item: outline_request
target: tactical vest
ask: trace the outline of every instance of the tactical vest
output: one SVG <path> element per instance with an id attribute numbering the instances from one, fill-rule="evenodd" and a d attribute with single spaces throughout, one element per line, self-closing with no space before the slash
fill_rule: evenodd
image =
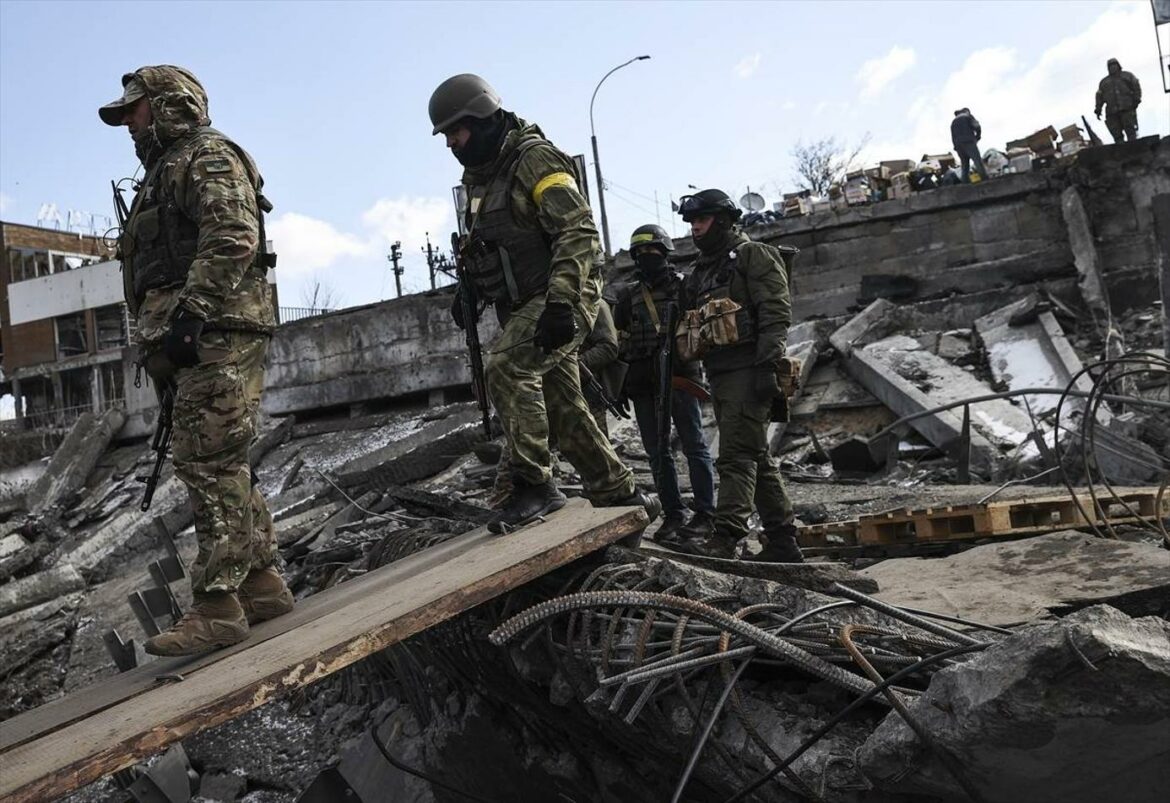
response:
<path id="1" fill-rule="evenodd" d="M 628 362 L 644 360 L 655 356 L 659 351 L 663 334 L 659 330 L 663 324 L 662 318 L 667 302 L 677 299 L 676 279 L 670 277 L 653 288 L 641 282 L 626 289 L 627 294 L 623 301 L 629 308 L 629 327 L 623 333 L 621 344 L 621 358 Z M 654 305 L 653 314 L 646 300 L 647 294 Z"/>
<path id="2" fill-rule="evenodd" d="M 538 225 L 523 225 L 515 219 L 511 201 L 511 190 L 523 153 L 544 140 L 531 139 L 519 144 L 509 159 L 485 187 L 469 187 L 466 221 L 472 240 L 466 256 L 469 277 L 479 296 L 502 308 L 514 308 L 547 290 L 552 264 L 551 241 Z"/>
<path id="3" fill-rule="evenodd" d="M 213 128 L 201 126 L 190 136 L 182 138 L 160 157 L 146 177 L 136 197 L 119 244 L 121 258 L 127 262 L 133 281 L 133 291 L 136 304 L 141 305 L 148 290 L 183 286 L 198 251 L 199 226 L 179 208 L 164 166 L 174 149 L 191 146 L 193 137 L 219 138 L 230 145 L 244 163 L 256 189 L 260 240 L 253 266 L 262 271 L 275 266 L 275 254 L 267 253 L 263 214 L 273 208 L 260 191 L 263 182 L 250 157 L 241 147 Z"/>
<path id="4" fill-rule="evenodd" d="M 701 309 L 703 305 L 714 299 L 731 298 L 731 285 L 737 274 L 746 286 L 746 278 L 739 266 L 740 250 L 745 243 L 723 255 L 719 264 L 695 269 L 689 279 L 687 295 L 691 308 Z M 737 301 L 744 307 L 735 315 L 739 341 L 734 346 L 714 347 L 708 353 L 708 358 L 721 352 L 755 342 L 758 329 L 754 304 L 750 298 L 746 297 Z"/>

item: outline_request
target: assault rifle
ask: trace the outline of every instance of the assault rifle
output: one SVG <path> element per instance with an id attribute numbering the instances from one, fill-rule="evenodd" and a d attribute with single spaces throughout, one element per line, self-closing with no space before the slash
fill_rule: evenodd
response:
<path id="1" fill-rule="evenodd" d="M 678 325 L 679 309 L 677 303 L 671 302 L 666 305 L 665 314 L 662 321 L 661 340 L 656 361 L 658 370 L 655 396 L 657 405 L 657 434 L 658 458 L 663 466 L 671 453 L 670 445 L 673 375 L 673 359 L 675 331 Z"/>
<path id="2" fill-rule="evenodd" d="M 578 360 L 579 375 L 583 389 L 589 397 L 599 399 L 612 414 L 619 418 L 627 419 L 631 417 L 627 409 L 620 406 L 606 388 L 584 364 Z"/>
<path id="3" fill-rule="evenodd" d="M 457 293 L 460 301 L 466 341 L 470 361 L 472 389 L 482 414 L 482 422 L 485 435 L 490 441 L 492 437 L 490 417 L 490 404 L 487 391 L 481 347 L 478 332 L 478 302 L 463 256 L 463 244 L 457 233 L 452 233 L 451 239 L 458 285 Z"/>
<path id="4" fill-rule="evenodd" d="M 140 508 L 143 512 L 149 510 L 169 448 L 173 432 L 173 418 L 174 386 L 169 381 L 166 385 L 156 383 L 157 394 L 159 405 L 159 413 L 153 438 L 151 448 L 156 453 L 152 471 L 150 475 L 140 480 L 146 484 L 144 495 Z"/>
<path id="5" fill-rule="evenodd" d="M 127 220 L 129 216 L 129 211 L 121 191 L 118 187 L 116 182 L 111 179 L 111 185 L 113 196 L 115 212 L 120 234 L 124 232 Z"/>

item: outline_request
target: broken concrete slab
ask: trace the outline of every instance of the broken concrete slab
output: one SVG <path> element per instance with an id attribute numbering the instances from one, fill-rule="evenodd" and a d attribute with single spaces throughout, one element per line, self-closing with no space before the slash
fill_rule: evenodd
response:
<path id="1" fill-rule="evenodd" d="M 952 556 L 933 558 L 901 558 L 885 560 L 858 572 L 878 582 L 882 591 L 875 596 L 894 605 L 924 609 L 1001 626 L 1017 624 L 1044 616 L 1054 609 L 1105 602 L 1142 604 L 1146 600 L 1162 596 L 1170 606 L 1170 553 L 1151 544 L 1104 539 L 1070 530 L 1014 541 L 985 544 Z"/>
<path id="2" fill-rule="evenodd" d="M 403 484 L 423 479 L 444 469 L 458 458 L 470 452 L 474 443 L 484 440 L 480 412 L 474 404 L 452 405 L 450 416 L 437 420 L 431 421 L 403 438 L 398 439 L 382 448 L 349 461 L 337 469 L 338 482 L 344 487 L 365 486 L 371 484 L 381 487 Z"/>
<path id="3" fill-rule="evenodd" d="M 927 350 L 915 339 L 905 335 L 894 335 L 858 348 L 852 340 L 841 338 L 842 344 L 849 349 L 846 368 L 864 386 L 898 415 L 907 416 L 950 403 L 993 393 L 987 384 Z M 1004 400 L 992 400 L 971 405 L 970 455 L 972 469 L 983 475 L 997 475 L 1004 458 L 1012 455 L 1023 460 L 1036 459 L 1038 448 L 1027 440 L 1032 424 L 1025 413 Z M 954 447 L 962 433 L 962 408 L 955 408 L 916 418 L 908 424 L 937 446 L 944 449 Z"/>
<path id="4" fill-rule="evenodd" d="M 68 435 L 55 452 L 44 472 L 25 494 L 26 506 L 30 513 L 39 513 L 61 502 L 84 486 L 86 480 L 114 436 L 122 428 L 126 416 L 120 407 L 113 407 L 100 414 L 88 412 L 82 414 L 71 429 Z"/>
<path id="5" fill-rule="evenodd" d="M 85 587 L 85 581 L 80 572 L 72 565 L 64 564 L 0 586 L 0 617 L 7 615 Z"/>
<path id="6" fill-rule="evenodd" d="M 1067 388 L 1073 377 L 1083 369 L 1083 365 L 1069 343 L 1063 329 L 1050 311 L 1039 309 L 1040 300 L 1038 294 L 1032 294 L 975 320 L 975 328 L 986 350 L 992 375 L 1012 390 L 1028 388 Z M 1060 396 L 1048 394 L 1024 395 L 1033 413 L 1038 415 L 1056 408 Z M 1086 393 L 1092 391 L 1092 382 L 1086 374 L 1077 379 L 1075 388 Z M 1082 409 L 1084 404 L 1079 400 L 1066 401 L 1065 409 Z"/>
<path id="7" fill-rule="evenodd" d="M 1135 619 L 1101 604 L 1054 622 L 1032 625 L 995 644 L 968 661 L 936 673 L 925 693 L 908 705 L 912 715 L 939 748 L 948 751 L 983 801 L 1031 803 L 1120 800 L 1130 803 L 1162 802 L 1170 785 L 1170 625 L 1155 616 Z M 882 791 L 903 795 L 931 795 L 948 801 L 968 798 L 896 711 L 887 716 L 858 752 L 858 764 L 864 775 Z"/>

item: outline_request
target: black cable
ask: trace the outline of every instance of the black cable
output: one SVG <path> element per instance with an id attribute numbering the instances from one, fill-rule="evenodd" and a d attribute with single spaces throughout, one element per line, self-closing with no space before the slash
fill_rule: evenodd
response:
<path id="1" fill-rule="evenodd" d="M 848 715 L 905 677 L 916 672 L 925 666 L 962 654 L 981 650 L 985 647 L 975 645 L 962 645 L 927 657 L 895 673 L 856 699 L 826 722 L 780 764 L 776 765 L 759 778 L 730 797 L 723 803 L 736 803 L 755 791 L 789 766 Z"/>
<path id="2" fill-rule="evenodd" d="M 435 786 L 470 800 L 480 803 L 498 803 L 493 800 L 469 793 L 441 781 L 419 770 L 412 768 L 393 757 L 379 738 L 377 732 L 377 726 L 370 728 L 370 735 L 375 745 L 388 763 L 402 771 L 427 782 Z"/>
<path id="3" fill-rule="evenodd" d="M 732 676 L 728 679 L 703 730 L 699 736 L 682 775 L 679 779 L 670 803 L 678 803 L 694 769 L 716 721 L 737 681 L 753 658 L 749 655 L 739 666 Z"/>

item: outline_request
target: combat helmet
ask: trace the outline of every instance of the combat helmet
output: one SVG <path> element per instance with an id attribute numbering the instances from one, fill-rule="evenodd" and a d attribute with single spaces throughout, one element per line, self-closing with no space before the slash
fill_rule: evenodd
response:
<path id="1" fill-rule="evenodd" d="M 742 215 L 741 211 L 724 191 L 717 189 L 706 189 L 691 195 L 683 196 L 679 201 L 678 210 L 684 221 L 689 222 L 695 217 L 708 214 L 727 213 L 733 222 L 738 221 Z"/>
<path id="2" fill-rule="evenodd" d="M 499 95 L 487 81 L 477 75 L 466 73 L 453 76 L 440 84 L 433 92 L 429 102 L 429 115 L 434 128 L 432 134 L 437 135 L 461 119 L 467 117 L 482 119 L 489 117 L 501 108 L 501 100 Z"/>
<path id="3" fill-rule="evenodd" d="M 632 253 L 636 248 L 651 245 L 657 245 L 669 252 L 675 251 L 673 240 L 662 227 L 654 224 L 646 224 L 635 229 L 631 236 L 629 249 Z"/>

